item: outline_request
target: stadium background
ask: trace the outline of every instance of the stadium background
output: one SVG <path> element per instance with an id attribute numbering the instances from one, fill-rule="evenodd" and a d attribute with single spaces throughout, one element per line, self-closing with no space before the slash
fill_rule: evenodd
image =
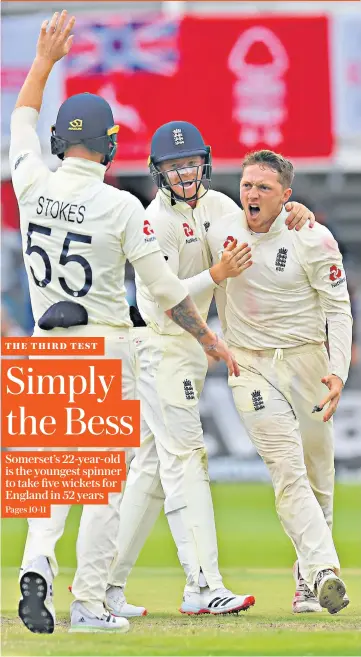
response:
<path id="1" fill-rule="evenodd" d="M 51 168 L 59 163 L 49 152 L 50 125 L 55 122 L 58 106 L 66 95 L 86 90 L 103 94 L 110 102 L 120 128 L 118 154 L 106 181 L 136 194 L 146 207 L 156 192 L 146 166 L 151 134 L 161 123 L 177 118 L 195 122 L 213 151 L 213 188 L 226 193 L 237 202 L 241 156 L 254 148 L 269 147 L 293 159 L 296 171 L 293 198 L 306 203 L 337 237 L 343 253 L 355 320 L 352 367 L 335 421 L 335 437 L 337 485 L 335 538 L 344 565 L 354 577 L 351 586 L 355 603 L 342 618 L 339 639 L 324 616 L 316 638 L 300 622 L 294 627 L 282 620 L 289 612 L 293 581 L 288 570 L 293 561 L 292 546 L 282 532 L 275 513 L 266 470 L 251 445 L 234 410 L 222 366 L 210 369 L 202 399 L 202 418 L 208 450 L 220 547 L 220 562 L 229 585 L 254 592 L 263 600 L 257 608 L 260 616 L 246 617 L 252 642 L 243 634 L 241 643 L 232 619 L 227 621 L 236 644 L 219 643 L 209 624 L 180 626 L 184 636 L 199 634 L 185 653 L 159 635 L 156 613 L 150 639 L 140 632 L 137 647 L 126 641 L 126 654 L 215 654 L 264 654 L 322 654 L 358 654 L 357 616 L 360 612 L 360 563 L 361 391 L 361 283 L 361 16 L 357 2 L 270 2 L 101 2 L 70 2 L 2 2 L 1 197 L 1 293 L 2 331 L 3 335 L 28 335 L 33 327 L 20 243 L 17 207 L 8 173 L 9 117 L 34 53 L 39 26 L 43 18 L 64 7 L 76 14 L 78 21 L 72 56 L 56 66 L 49 81 L 39 126 L 44 156 Z M 144 604 L 159 614 L 176 608 L 182 588 L 182 576 L 166 523 L 162 517 L 148 542 L 128 586 L 133 603 Z M 10 623 L 3 647 L 4 654 L 80 654 L 78 646 L 67 643 L 56 649 L 11 625 L 17 599 L 16 572 L 21 556 L 26 528 L 24 520 L 3 521 L 3 609 Z M 64 619 L 69 602 L 66 590 L 75 564 L 74 547 L 79 510 L 73 508 L 67 533 L 58 546 L 61 572 L 57 586 L 58 607 Z M 273 625 L 285 639 L 269 636 L 263 644 L 254 638 Z M 133 272 L 127 268 L 128 300 L 134 304 Z M 82 646 L 82 654 L 95 654 L 90 641 Z M 103 646 L 96 654 L 124 654 Z M 170 636 L 176 636 L 180 629 L 171 620 Z M 165 636 L 170 618 L 160 616 Z M 291 641 L 294 629 L 299 630 L 297 646 Z M 213 307 L 210 322 L 219 325 Z M 163 586 L 156 584 L 161 573 Z"/>

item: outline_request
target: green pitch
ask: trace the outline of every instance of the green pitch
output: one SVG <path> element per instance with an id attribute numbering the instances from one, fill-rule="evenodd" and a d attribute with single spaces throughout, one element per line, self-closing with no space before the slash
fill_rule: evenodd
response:
<path id="1" fill-rule="evenodd" d="M 18 597 L 17 568 L 20 563 L 27 523 L 20 520 L 3 520 L 2 545 L 3 576 L 2 587 L 2 655 L 73 655 L 77 656 L 130 655 L 316 655 L 361 655 L 361 486 L 337 486 L 335 506 L 335 537 L 351 602 L 348 608 L 333 618 L 327 613 L 295 616 L 289 611 L 294 590 L 291 569 L 294 558 L 293 548 L 281 528 L 274 509 L 272 489 L 264 485 L 217 485 L 212 486 L 219 541 L 220 564 L 226 585 L 240 593 L 250 593 L 256 596 L 256 607 L 237 616 L 215 617 L 184 617 L 177 610 L 181 601 L 184 578 L 178 563 L 174 546 L 164 516 L 160 519 L 146 545 L 128 583 L 127 596 L 129 602 L 146 606 L 149 611 L 148 617 L 131 620 L 131 631 L 125 635 L 71 635 L 67 634 L 69 605 L 72 599 L 66 588 L 71 583 L 75 564 L 75 546 L 79 509 L 74 507 L 69 518 L 66 533 L 57 546 L 61 573 L 55 583 L 55 599 L 59 623 L 54 634 L 49 636 L 34 635 L 27 631 L 16 617 Z"/>

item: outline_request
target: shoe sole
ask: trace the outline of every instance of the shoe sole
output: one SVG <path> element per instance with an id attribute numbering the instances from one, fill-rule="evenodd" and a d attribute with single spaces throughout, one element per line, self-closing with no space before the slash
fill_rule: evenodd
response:
<path id="1" fill-rule="evenodd" d="M 302 613 L 321 613 L 323 609 L 319 604 L 319 608 L 312 608 L 310 607 L 302 609 L 297 609 L 293 607 L 292 608 L 293 613 L 297 614 Z"/>
<path id="2" fill-rule="evenodd" d="M 43 576 L 35 572 L 25 572 L 21 578 L 20 585 L 21 592 L 23 596 L 19 603 L 18 614 L 27 629 L 33 633 L 50 634 L 54 632 L 54 619 L 52 615 L 45 605 L 48 587 L 46 580 Z"/>
<path id="3" fill-rule="evenodd" d="M 329 614 L 335 614 L 345 607 L 349 604 L 349 600 L 344 600 L 345 592 L 346 592 L 345 585 L 342 580 L 335 576 L 335 577 L 328 577 L 324 583 L 318 591 L 318 597 L 320 605 L 328 610 Z"/>
<path id="4" fill-rule="evenodd" d="M 349 605 L 350 601 L 348 598 L 347 599 L 343 601 L 340 611 L 341 610 L 345 608 Z"/>
<path id="5" fill-rule="evenodd" d="M 125 633 L 129 631 L 129 626 L 127 627 L 112 629 L 104 629 L 100 627 L 96 626 L 73 625 L 69 628 L 68 632 L 71 633 Z"/>
<path id="6" fill-rule="evenodd" d="M 204 614 L 217 615 L 238 614 L 241 611 L 247 611 L 250 607 L 255 605 L 255 598 L 252 596 L 248 596 L 245 600 L 242 605 L 237 606 L 230 609 L 220 611 L 216 610 L 211 610 L 207 608 L 203 608 L 199 610 L 187 610 L 180 608 L 179 610 L 182 614 L 191 615 L 200 615 Z"/>

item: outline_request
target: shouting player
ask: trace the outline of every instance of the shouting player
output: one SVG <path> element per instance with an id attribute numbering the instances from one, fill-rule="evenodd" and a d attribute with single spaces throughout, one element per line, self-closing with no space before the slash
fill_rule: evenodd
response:
<path id="1" fill-rule="evenodd" d="M 339 575 L 340 564 L 332 538 L 334 475 L 334 460 L 332 419 L 347 379 L 351 356 L 352 322 L 346 279 L 341 256 L 337 243 L 327 228 L 317 223 L 312 230 L 286 231 L 284 205 L 292 194 L 293 164 L 273 151 L 257 151 L 244 159 L 240 187 L 243 210 L 214 220 L 206 234 L 213 258 L 216 263 L 230 240 L 247 241 L 251 247 L 253 265 L 237 279 L 229 279 L 224 287 L 216 289 L 216 300 L 227 343 L 235 351 L 241 371 L 240 378 L 231 376 L 229 380 L 238 412 L 255 447 L 269 469 L 275 492 L 277 512 L 284 529 L 294 544 L 298 559 L 294 569 L 297 588 L 292 608 L 295 612 L 328 610 L 333 615 L 349 604 L 344 584 Z M 329 357 L 326 348 L 326 322 L 328 327 Z M 324 398 L 324 385 L 330 390 Z"/>

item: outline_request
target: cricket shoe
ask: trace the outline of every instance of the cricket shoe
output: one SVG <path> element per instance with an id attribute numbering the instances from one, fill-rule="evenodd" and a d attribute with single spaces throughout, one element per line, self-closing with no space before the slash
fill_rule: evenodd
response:
<path id="1" fill-rule="evenodd" d="M 179 610 L 182 613 L 190 615 L 210 614 L 214 615 L 236 613 L 247 610 L 255 604 L 255 598 L 250 595 L 240 596 L 233 593 L 225 588 L 220 588 L 212 591 L 207 587 L 203 587 L 200 593 L 190 592 L 185 591 L 182 604 Z"/>
<path id="2" fill-rule="evenodd" d="M 76 600 L 71 606 L 71 625 L 69 631 L 71 633 L 113 633 L 111 632 L 126 633 L 129 629 L 129 622 L 124 618 L 117 618 L 104 608 L 104 612 L 101 616 L 97 616 L 89 611 L 86 607 Z"/>
<path id="3" fill-rule="evenodd" d="M 300 574 L 298 561 L 296 561 L 293 568 L 293 574 L 296 584 L 296 589 L 292 604 L 292 609 L 294 613 L 322 612 L 322 608 L 316 596 L 307 585 L 305 581 Z"/>
<path id="4" fill-rule="evenodd" d="M 320 605 L 326 608 L 330 614 L 335 614 L 344 608 L 349 604 L 349 599 L 346 593 L 346 588 L 344 582 L 337 576 L 333 570 L 329 569 L 324 569 L 326 570 L 319 571 L 316 577 L 315 588 Z"/>
<path id="5" fill-rule="evenodd" d="M 52 586 L 53 574 L 48 559 L 44 556 L 40 556 L 27 566 L 21 576 L 20 581 L 20 588 L 22 596 L 19 603 L 18 614 L 25 626 L 33 633 L 44 633 L 49 634 L 53 633 L 56 620 L 53 599 L 53 593 Z"/>
<path id="6" fill-rule="evenodd" d="M 127 603 L 122 586 L 109 586 L 106 592 L 105 607 L 110 613 L 116 617 L 120 617 L 127 618 L 145 616 L 147 615 L 147 609 L 143 607 L 130 604 Z"/>

